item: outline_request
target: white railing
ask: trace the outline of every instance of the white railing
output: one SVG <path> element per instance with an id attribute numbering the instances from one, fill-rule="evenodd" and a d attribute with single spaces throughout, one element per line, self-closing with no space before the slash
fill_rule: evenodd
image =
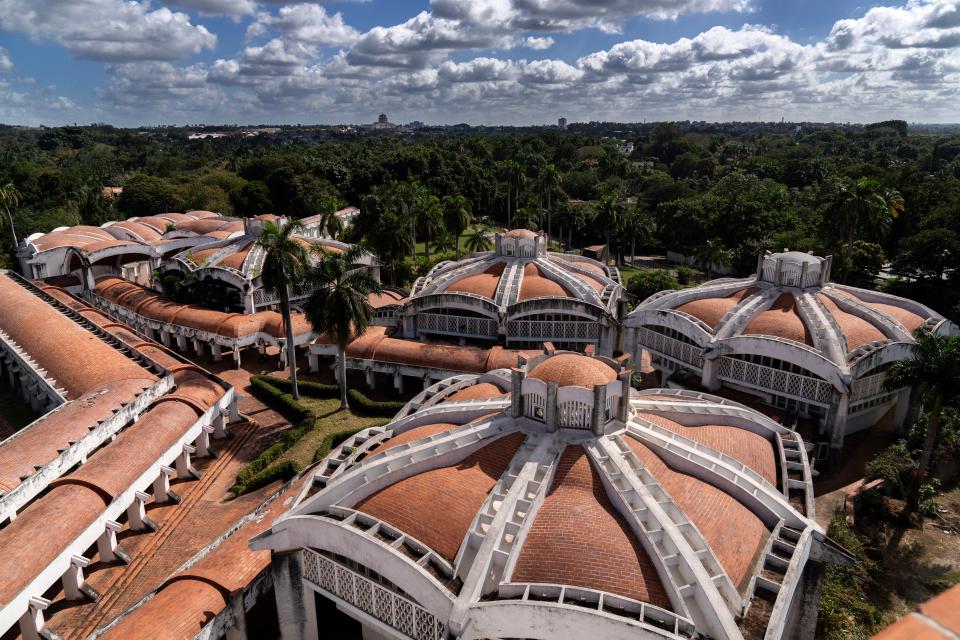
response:
<path id="1" fill-rule="evenodd" d="M 857 379 L 853 381 L 849 398 L 849 403 L 852 404 L 856 402 L 867 400 L 873 397 L 889 393 L 884 387 L 884 383 L 886 376 L 885 372 L 875 374 Z"/>
<path id="2" fill-rule="evenodd" d="M 703 364 L 703 349 L 697 346 L 649 329 L 642 327 L 638 329 L 638 342 L 642 347 L 674 359 L 702 368 Z"/>
<path id="3" fill-rule="evenodd" d="M 599 337 L 599 326 L 597 322 L 589 320 L 555 320 L 510 320 L 507 325 L 507 335 L 509 339 L 547 340 L 564 341 L 596 341 Z"/>
<path id="4" fill-rule="evenodd" d="M 497 337 L 498 324 L 494 319 L 455 315 L 424 313 L 420 313 L 417 317 L 418 332 L 441 333 L 455 335 L 461 335 L 491 337 Z"/>
<path id="5" fill-rule="evenodd" d="M 557 405 L 558 422 L 558 426 L 562 428 L 583 429 L 590 429 L 591 427 L 593 406 L 584 402 L 576 401 L 568 401 Z"/>
<path id="6" fill-rule="evenodd" d="M 387 625 L 416 640 L 443 640 L 445 633 L 444 624 L 435 616 L 413 601 L 330 559 L 310 549 L 303 549 L 301 556 L 304 578 L 318 587 L 342 599 Z"/>
<path id="7" fill-rule="evenodd" d="M 832 400 L 833 388 L 831 384 L 823 380 L 729 357 L 721 357 L 718 377 L 722 380 L 730 381 L 760 390 L 788 396 L 829 407 Z"/>

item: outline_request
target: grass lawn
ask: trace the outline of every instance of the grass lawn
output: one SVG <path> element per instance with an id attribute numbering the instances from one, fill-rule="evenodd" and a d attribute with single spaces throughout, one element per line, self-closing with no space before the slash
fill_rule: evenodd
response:
<path id="1" fill-rule="evenodd" d="M 305 406 L 314 411 L 317 417 L 313 430 L 302 438 L 280 457 L 277 462 L 292 460 L 305 467 L 312 463 L 314 454 L 324 439 L 328 434 L 351 429 L 360 429 L 387 424 L 389 419 L 382 417 L 371 417 L 359 416 L 347 411 L 343 412 L 339 411 L 340 399 L 322 399 L 302 396 L 300 402 Z"/>
<path id="2" fill-rule="evenodd" d="M 425 256 L 426 254 L 425 242 L 421 240 L 416 243 L 416 256 Z M 469 236 L 466 232 L 460 236 L 460 243 L 461 253 L 470 253 L 466 248 L 466 240 Z M 431 258 L 437 253 L 431 247 Z"/>

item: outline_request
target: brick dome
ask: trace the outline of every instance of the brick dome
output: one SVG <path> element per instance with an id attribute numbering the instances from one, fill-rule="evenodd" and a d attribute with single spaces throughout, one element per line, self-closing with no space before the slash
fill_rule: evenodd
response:
<path id="1" fill-rule="evenodd" d="M 536 232 L 526 229 L 513 229 L 505 232 L 504 235 L 514 238 L 531 239 L 535 238 L 538 234 Z"/>
<path id="2" fill-rule="evenodd" d="M 535 378 L 548 382 L 554 382 L 561 386 L 576 386 L 591 387 L 595 385 L 603 385 L 616 379 L 617 375 L 613 369 L 600 360 L 581 355 L 568 353 L 553 356 L 538 364 L 528 373 L 529 377 Z"/>

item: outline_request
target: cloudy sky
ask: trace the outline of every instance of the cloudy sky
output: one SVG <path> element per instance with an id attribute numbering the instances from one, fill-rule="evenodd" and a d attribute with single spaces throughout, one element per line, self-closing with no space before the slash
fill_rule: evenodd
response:
<path id="1" fill-rule="evenodd" d="M 666 119 L 868 121 L 891 118 L 925 122 L 960 122 L 960 0 L 890 0 L 886 3 L 826 0 L 395 0 L 290 2 L 271 0 L 0 0 L 0 122 L 29 124 L 103 121 L 121 125 L 182 123 L 350 123 L 371 121 L 384 110 L 393 122 L 545 124 L 563 115 L 572 121 L 599 120 L 636 121 Z"/>

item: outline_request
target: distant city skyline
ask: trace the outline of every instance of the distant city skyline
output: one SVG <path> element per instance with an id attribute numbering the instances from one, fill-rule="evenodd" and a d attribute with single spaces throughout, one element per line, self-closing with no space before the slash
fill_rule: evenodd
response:
<path id="1" fill-rule="evenodd" d="M 960 122 L 960 8 L 958 0 L 891 0 L 885 3 L 817 0 L 795 3 L 766 0 L 471 0 L 316 2 L 233 0 L 72 0 L 0 0 L 0 123 L 31 125 L 106 122 L 120 126 L 199 123 L 280 124 L 374 123 L 382 112 L 396 123 L 499 125 L 556 125 L 562 115 L 569 123 L 599 120 L 633 122 L 661 120 L 867 122 L 892 118 L 925 123 Z"/>

